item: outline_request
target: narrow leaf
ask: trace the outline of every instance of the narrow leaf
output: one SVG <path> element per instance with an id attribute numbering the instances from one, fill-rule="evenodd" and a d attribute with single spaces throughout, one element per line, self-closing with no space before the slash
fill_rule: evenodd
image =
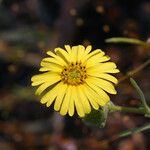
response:
<path id="1" fill-rule="evenodd" d="M 117 137 L 118 138 L 125 137 L 135 133 L 138 133 L 148 129 L 150 129 L 150 124 L 148 124 L 142 127 L 136 128 L 135 128 L 125 131 L 121 132 Z"/>
<path id="2" fill-rule="evenodd" d="M 143 41 L 137 39 L 131 38 L 117 37 L 112 37 L 114 38 L 110 38 L 105 40 L 107 44 L 108 43 L 124 43 L 131 44 L 140 45 L 146 47 L 150 47 L 150 44 L 147 43 Z"/>
<path id="3" fill-rule="evenodd" d="M 136 82 L 133 78 L 130 78 L 130 81 L 131 83 L 138 93 L 140 97 L 142 103 L 144 107 L 147 111 L 150 111 L 150 109 L 148 105 L 147 104 L 144 94 Z"/>

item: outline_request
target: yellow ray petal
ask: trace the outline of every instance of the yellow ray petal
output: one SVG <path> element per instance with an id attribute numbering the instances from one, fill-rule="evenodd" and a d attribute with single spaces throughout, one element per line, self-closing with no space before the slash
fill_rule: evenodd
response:
<path id="1" fill-rule="evenodd" d="M 63 59 L 59 56 L 55 55 L 53 52 L 49 51 L 48 50 L 47 54 L 52 57 L 54 58 L 59 62 L 66 65 L 67 63 L 63 60 L 65 59 Z"/>
<path id="2" fill-rule="evenodd" d="M 58 56 L 51 51 L 47 51 L 47 54 L 52 57 L 55 58 Z"/>
<path id="3" fill-rule="evenodd" d="M 66 63 L 63 61 L 61 61 L 61 62 L 56 59 L 51 57 L 46 57 L 48 58 L 44 58 L 42 61 L 42 62 L 46 62 L 58 65 L 62 66 L 66 66 Z"/>
<path id="4" fill-rule="evenodd" d="M 37 90 L 36 91 L 36 95 L 39 95 L 45 90 L 52 85 L 58 82 L 59 80 L 60 82 L 60 78 L 57 78 L 57 81 L 56 79 L 54 80 L 48 81 L 39 86 Z"/>
<path id="5" fill-rule="evenodd" d="M 81 45 L 78 46 L 78 51 L 77 62 L 80 62 L 83 57 L 85 51 L 85 47 Z"/>
<path id="6" fill-rule="evenodd" d="M 103 50 L 97 49 L 93 51 L 89 54 L 88 53 L 87 59 L 89 59 L 95 56 L 95 55 L 99 55 L 99 57 L 101 57 L 105 55 L 106 54 L 102 51 Z"/>
<path id="7" fill-rule="evenodd" d="M 111 94 L 116 94 L 116 91 L 112 83 L 109 82 L 105 80 L 98 78 L 93 77 L 89 77 L 88 80 L 90 82 L 98 86 L 107 92 Z"/>
<path id="8" fill-rule="evenodd" d="M 85 83 L 82 87 L 82 89 L 84 93 L 88 99 L 93 108 L 97 110 L 99 107 L 98 103 L 96 102 L 95 97 L 92 97 L 94 96 L 90 93 L 92 92 L 88 92 L 90 91 L 86 88 L 85 84 L 86 85 Z"/>
<path id="9" fill-rule="evenodd" d="M 104 92 L 101 88 L 87 80 L 86 82 L 89 86 L 89 87 L 95 91 L 99 96 L 98 102 L 100 106 L 104 106 L 110 99 L 110 98 L 105 91 Z"/>
<path id="10" fill-rule="evenodd" d="M 87 73 L 91 73 L 94 72 L 92 73 L 96 72 L 100 72 L 98 73 L 102 72 L 106 72 L 110 70 L 116 69 L 116 67 L 117 67 L 115 63 L 111 62 L 108 62 L 104 63 L 99 63 L 99 64 L 92 67 L 87 68 Z"/>
<path id="11" fill-rule="evenodd" d="M 56 80 L 60 80 L 60 78 L 61 78 L 59 74 L 55 73 L 47 72 L 46 73 L 38 74 L 39 75 L 34 75 L 31 79 L 31 80 L 33 83 L 34 85 L 34 81 L 36 83 L 37 82 L 38 83 L 42 83 L 47 81 Z"/>
<path id="12" fill-rule="evenodd" d="M 59 111 L 64 98 L 64 96 L 65 96 L 68 85 L 66 84 L 62 84 L 64 83 L 60 82 L 60 86 L 58 90 L 59 91 L 57 95 L 57 97 L 55 101 L 54 108 L 56 111 Z"/>
<path id="13" fill-rule="evenodd" d="M 42 81 L 35 81 L 30 84 L 33 86 L 37 86 L 45 82 L 46 81 L 40 80 Z"/>
<path id="14" fill-rule="evenodd" d="M 65 115 L 67 114 L 69 105 L 70 99 L 72 92 L 72 86 L 68 86 L 68 88 L 66 92 L 66 94 L 63 101 L 62 105 L 60 109 L 60 114 L 64 116 Z"/>
<path id="15" fill-rule="evenodd" d="M 49 67 L 51 66 L 44 66 L 46 67 L 42 67 L 38 70 L 42 72 L 43 72 L 47 71 L 55 73 L 61 73 L 63 69 L 62 68 L 54 67 L 56 66 Z"/>
<path id="16" fill-rule="evenodd" d="M 46 62 L 43 62 L 42 60 L 41 65 L 42 67 L 47 69 L 47 71 L 50 70 L 54 72 L 61 72 L 63 69 L 63 67 L 59 65 L 54 64 Z M 40 68 L 40 70 L 41 70 L 41 69 Z"/>
<path id="17" fill-rule="evenodd" d="M 78 86 L 77 87 L 78 99 L 80 100 L 83 106 L 85 113 L 87 114 L 91 112 L 91 107 L 87 97 L 86 96 L 83 91 L 83 89 L 82 85 Z"/>
<path id="18" fill-rule="evenodd" d="M 42 97 L 41 101 L 40 101 L 42 104 L 47 103 L 46 106 L 49 107 L 52 103 L 56 97 L 58 92 L 59 92 L 58 89 L 60 84 L 59 83 L 54 87 Z"/>
<path id="19" fill-rule="evenodd" d="M 100 95 L 98 92 L 99 92 L 103 93 L 99 90 L 97 93 L 94 89 L 93 89 L 88 85 L 86 85 L 86 87 L 88 90 L 93 100 L 94 101 L 98 104 L 100 105 L 98 106 L 103 106 L 107 103 L 105 102 L 108 102 L 108 98 L 106 99 L 104 99 L 104 96 L 106 95 Z M 105 96 L 105 98 L 106 98 L 106 97 Z M 103 99 L 102 100 L 102 98 L 103 98 Z"/>
<path id="20" fill-rule="evenodd" d="M 73 92 L 74 94 L 74 90 L 73 89 L 76 87 L 73 86 L 71 97 L 70 96 L 70 101 L 68 109 L 68 112 L 69 116 L 73 116 L 74 115 L 75 107 L 74 96 Z"/>
<path id="21" fill-rule="evenodd" d="M 100 55 L 98 54 L 94 56 L 87 61 L 86 67 L 88 68 L 93 66 L 98 65 L 98 63 L 104 62 L 110 60 L 110 57 L 106 56 L 100 57 L 102 56 L 98 56 Z"/>
<path id="22" fill-rule="evenodd" d="M 92 49 L 92 46 L 90 45 L 88 45 L 85 50 L 85 54 L 89 54 Z"/>
<path id="23" fill-rule="evenodd" d="M 70 45 L 65 45 L 65 47 L 68 53 L 70 54 L 71 53 L 71 49 Z"/>
<path id="24" fill-rule="evenodd" d="M 65 47 L 70 57 L 70 61 L 69 62 L 77 63 L 76 62 L 76 57 L 73 52 L 71 47 L 69 45 L 65 45 Z M 77 47 L 77 46 L 76 45 L 76 47 Z"/>
<path id="25" fill-rule="evenodd" d="M 119 73 L 121 71 L 118 69 L 112 69 L 108 70 L 105 70 L 105 73 Z"/>
<path id="26" fill-rule="evenodd" d="M 104 73 L 97 73 L 99 72 L 95 73 L 97 72 L 93 73 L 92 75 L 92 73 L 88 75 L 95 77 L 101 78 L 112 82 L 115 84 L 119 83 L 118 82 L 117 78 L 114 77 L 114 76 Z"/>
<path id="27" fill-rule="evenodd" d="M 95 50 L 87 55 L 85 56 L 83 56 L 85 57 L 81 60 L 83 64 L 87 64 L 86 63 L 88 60 L 89 59 L 96 55 L 99 55 L 101 57 L 105 55 L 105 53 L 99 49 Z"/>
<path id="28" fill-rule="evenodd" d="M 44 71 L 53 72 L 49 69 L 51 68 L 42 67 L 38 70 L 41 72 L 46 72 Z"/>
<path id="29" fill-rule="evenodd" d="M 100 58 L 99 58 L 98 62 L 100 63 L 101 62 L 105 62 L 111 59 L 110 58 L 110 57 L 106 55 L 104 56 Z"/>
<path id="30" fill-rule="evenodd" d="M 78 114 L 80 117 L 84 117 L 85 115 L 84 109 L 82 104 L 80 100 L 77 95 L 78 95 L 77 90 L 75 87 L 73 91 L 72 91 L 75 104 L 76 110 Z"/>
<path id="31" fill-rule="evenodd" d="M 66 63 L 70 62 L 70 56 L 64 49 L 60 48 L 55 48 L 55 51 L 57 55 L 63 59 Z"/>
<path id="32" fill-rule="evenodd" d="M 83 112 L 83 108 L 81 108 L 81 106 L 80 102 L 76 99 L 73 101 L 75 101 L 75 105 L 76 109 L 77 112 L 80 117 L 84 117 L 85 115 L 84 110 Z"/>
<path id="33" fill-rule="evenodd" d="M 60 75 L 56 73 L 46 72 L 47 73 L 37 74 L 39 75 L 34 75 L 31 79 L 32 83 L 33 81 L 32 85 L 35 86 L 42 83 L 47 81 L 56 80 L 60 79 Z"/>
<path id="34" fill-rule="evenodd" d="M 73 46 L 72 48 L 73 60 L 72 59 L 73 62 L 77 62 L 78 52 L 78 46 Z"/>
<path id="35" fill-rule="evenodd" d="M 51 84 L 48 83 L 50 82 L 45 82 L 47 83 L 44 83 L 38 87 L 38 88 L 35 93 L 36 95 L 40 95 L 43 91 L 51 85 Z"/>
<path id="36" fill-rule="evenodd" d="M 32 82 L 41 80 L 42 77 L 42 79 L 45 78 L 49 77 L 51 73 L 47 72 L 46 73 L 38 74 L 39 75 L 34 75 L 31 79 Z"/>

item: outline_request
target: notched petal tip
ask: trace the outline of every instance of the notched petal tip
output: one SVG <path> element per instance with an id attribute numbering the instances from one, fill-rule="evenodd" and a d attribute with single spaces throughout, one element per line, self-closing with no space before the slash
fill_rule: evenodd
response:
<path id="1" fill-rule="evenodd" d="M 100 109 L 99 108 L 99 105 L 92 107 L 96 110 Z"/>
<path id="2" fill-rule="evenodd" d="M 46 105 L 46 107 L 50 107 L 51 104 L 47 102 Z"/>
<path id="3" fill-rule="evenodd" d="M 68 53 L 71 53 L 71 46 L 69 45 L 64 45 L 64 46 Z"/>
<path id="4" fill-rule="evenodd" d="M 89 114 L 91 111 L 91 106 L 90 108 L 87 112 L 86 110 L 86 114 Z"/>
<path id="5" fill-rule="evenodd" d="M 38 95 L 42 95 L 40 94 L 46 89 L 42 89 L 40 88 L 41 86 L 35 91 L 35 95 L 40 96 Z"/>
<path id="6" fill-rule="evenodd" d="M 86 48 L 86 52 L 88 53 L 92 50 L 92 46 L 90 45 L 89 44 Z"/>
<path id="7" fill-rule="evenodd" d="M 115 88 L 112 90 L 111 90 L 110 94 L 116 95 L 117 94 L 117 90 L 116 92 Z"/>
<path id="8" fill-rule="evenodd" d="M 55 53 L 51 51 L 47 51 L 47 55 L 48 55 L 54 58 L 56 57 L 56 54 Z"/>
<path id="9" fill-rule="evenodd" d="M 75 113 L 68 113 L 71 118 L 74 114 Z"/>
<path id="10" fill-rule="evenodd" d="M 58 47 L 54 49 L 55 54 L 56 53 L 61 49 Z"/>
<path id="11" fill-rule="evenodd" d="M 40 75 L 42 74 L 39 74 L 32 76 L 31 80 L 32 82 L 36 81 L 40 79 Z"/>
<path id="12" fill-rule="evenodd" d="M 79 48 L 84 48 L 85 50 L 85 46 L 83 45 L 78 45 Z"/>
<path id="13" fill-rule="evenodd" d="M 54 49 L 54 51 L 56 54 L 59 53 L 66 51 L 62 48 L 60 47 L 58 47 Z"/>
<path id="14" fill-rule="evenodd" d="M 121 71 L 119 69 L 115 68 L 114 71 L 115 69 L 115 73 L 119 73 Z"/>
<path id="15" fill-rule="evenodd" d="M 116 85 L 120 82 L 116 79 L 117 80 L 113 83 Z"/>
<path id="16" fill-rule="evenodd" d="M 110 60 L 110 57 L 107 55 L 104 56 L 109 60 Z"/>
<path id="17" fill-rule="evenodd" d="M 85 116 L 85 114 L 79 114 L 78 113 L 79 117 L 84 118 Z"/>
<path id="18" fill-rule="evenodd" d="M 35 95 L 39 96 L 41 94 L 36 91 L 35 94 Z"/>
<path id="19" fill-rule="evenodd" d="M 54 105 L 54 109 L 55 111 L 59 111 L 60 108 L 56 105 Z"/>
<path id="20" fill-rule="evenodd" d="M 34 76 L 32 76 L 31 79 L 32 83 L 34 80 Z"/>
<path id="21" fill-rule="evenodd" d="M 92 45 L 89 45 L 85 48 L 88 49 L 92 49 Z"/>
<path id="22" fill-rule="evenodd" d="M 31 86 L 34 86 L 34 82 L 31 82 Z"/>
<path id="23" fill-rule="evenodd" d="M 38 70 L 42 72 L 43 72 L 47 71 L 47 68 L 42 67 Z"/>
<path id="24" fill-rule="evenodd" d="M 49 50 L 46 52 L 47 55 L 51 55 L 52 52 Z"/>
<path id="25" fill-rule="evenodd" d="M 60 112 L 59 111 L 60 115 L 64 116 L 68 113 L 66 111 L 65 113 L 61 111 Z"/>
<path id="26" fill-rule="evenodd" d="M 71 46 L 67 44 L 63 46 L 66 48 L 71 48 Z"/>
<path id="27" fill-rule="evenodd" d="M 31 86 L 37 86 L 36 82 L 33 82 L 32 81 Z"/>
<path id="28" fill-rule="evenodd" d="M 43 99 L 42 100 L 41 98 L 40 103 L 43 104 L 47 103 L 48 102 Z"/>
<path id="29" fill-rule="evenodd" d="M 31 81 L 37 80 L 37 78 L 38 78 L 40 74 L 35 74 L 37 75 L 33 75 L 31 78 Z"/>

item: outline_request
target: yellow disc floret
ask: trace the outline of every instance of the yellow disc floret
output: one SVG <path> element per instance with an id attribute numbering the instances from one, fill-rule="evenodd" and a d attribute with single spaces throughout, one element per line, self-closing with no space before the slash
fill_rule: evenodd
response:
<path id="1" fill-rule="evenodd" d="M 61 73 L 62 82 L 63 82 L 69 85 L 69 84 L 72 85 L 77 85 L 82 84 L 84 83 L 87 76 L 86 71 L 86 67 L 84 66 L 80 63 L 75 63 L 75 65 L 72 61 L 72 63 L 70 63 L 67 67 L 65 66 Z"/>

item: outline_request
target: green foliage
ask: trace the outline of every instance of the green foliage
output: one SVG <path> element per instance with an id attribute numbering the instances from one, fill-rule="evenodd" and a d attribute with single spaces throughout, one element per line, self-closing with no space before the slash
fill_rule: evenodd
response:
<path id="1" fill-rule="evenodd" d="M 141 103 L 141 105 L 137 108 L 129 107 L 125 107 L 114 105 L 109 105 L 109 112 L 114 112 L 116 111 L 133 113 L 142 114 L 146 117 L 150 117 L 150 108 L 147 103 L 143 92 L 142 91 L 135 80 L 132 78 L 130 78 L 130 81 L 133 86 L 136 90 L 140 97 Z M 112 38 L 106 39 L 106 42 L 109 43 L 122 43 L 138 45 L 142 46 L 146 49 L 150 49 L 150 44 L 147 43 L 143 41 L 136 39 L 130 38 L 118 37 L 114 37 Z M 138 133 L 148 129 L 150 129 L 150 124 L 149 124 L 142 126 L 142 127 L 130 129 L 126 131 L 121 132 L 120 134 L 116 136 L 118 138 L 125 137 L 130 135 L 134 133 Z M 128 77 L 129 75 L 129 77 L 141 70 L 150 63 L 150 59 L 147 60 L 147 61 L 138 68 L 133 71 L 128 73 L 127 76 Z M 126 80 L 126 77 L 125 78 Z"/>
<path id="2" fill-rule="evenodd" d="M 135 133 L 138 133 L 148 129 L 150 129 L 150 124 L 149 124 L 142 126 L 142 127 L 130 129 L 122 132 L 116 137 L 118 138 L 125 137 Z"/>
<path id="3" fill-rule="evenodd" d="M 144 94 L 138 85 L 136 81 L 132 78 L 130 78 L 130 81 L 131 83 L 138 93 L 140 97 L 142 104 L 138 109 L 139 109 L 139 111 L 143 110 L 141 111 L 145 112 L 145 117 L 150 117 L 150 109 L 148 105 L 147 104 Z M 150 124 L 149 124 L 142 126 L 142 127 L 130 129 L 122 132 L 116 137 L 118 138 L 125 137 L 135 133 L 138 133 L 148 129 L 150 129 Z"/>
<path id="4" fill-rule="evenodd" d="M 88 124 L 95 125 L 100 128 L 103 128 L 105 126 L 107 118 L 108 112 L 107 104 L 106 106 L 101 108 L 102 109 L 96 110 L 92 110 L 90 114 L 88 114 L 84 117 L 83 121 Z"/>
<path id="5" fill-rule="evenodd" d="M 105 40 L 107 44 L 108 43 L 124 43 L 131 44 L 140 45 L 146 48 L 150 48 L 150 44 L 147 43 L 143 41 L 136 39 L 132 38 L 118 37 L 112 37 L 114 38 L 110 38 Z"/>
<path id="6" fill-rule="evenodd" d="M 146 113 L 145 113 L 148 118 L 148 114 L 149 116 L 150 117 L 149 113 L 150 115 L 149 111 L 150 113 L 150 109 L 146 101 L 144 94 L 136 82 L 133 78 L 130 78 L 130 81 L 131 83 L 138 93 L 140 97 L 142 104 L 141 108 L 142 107 L 144 110 L 145 108 Z"/>

